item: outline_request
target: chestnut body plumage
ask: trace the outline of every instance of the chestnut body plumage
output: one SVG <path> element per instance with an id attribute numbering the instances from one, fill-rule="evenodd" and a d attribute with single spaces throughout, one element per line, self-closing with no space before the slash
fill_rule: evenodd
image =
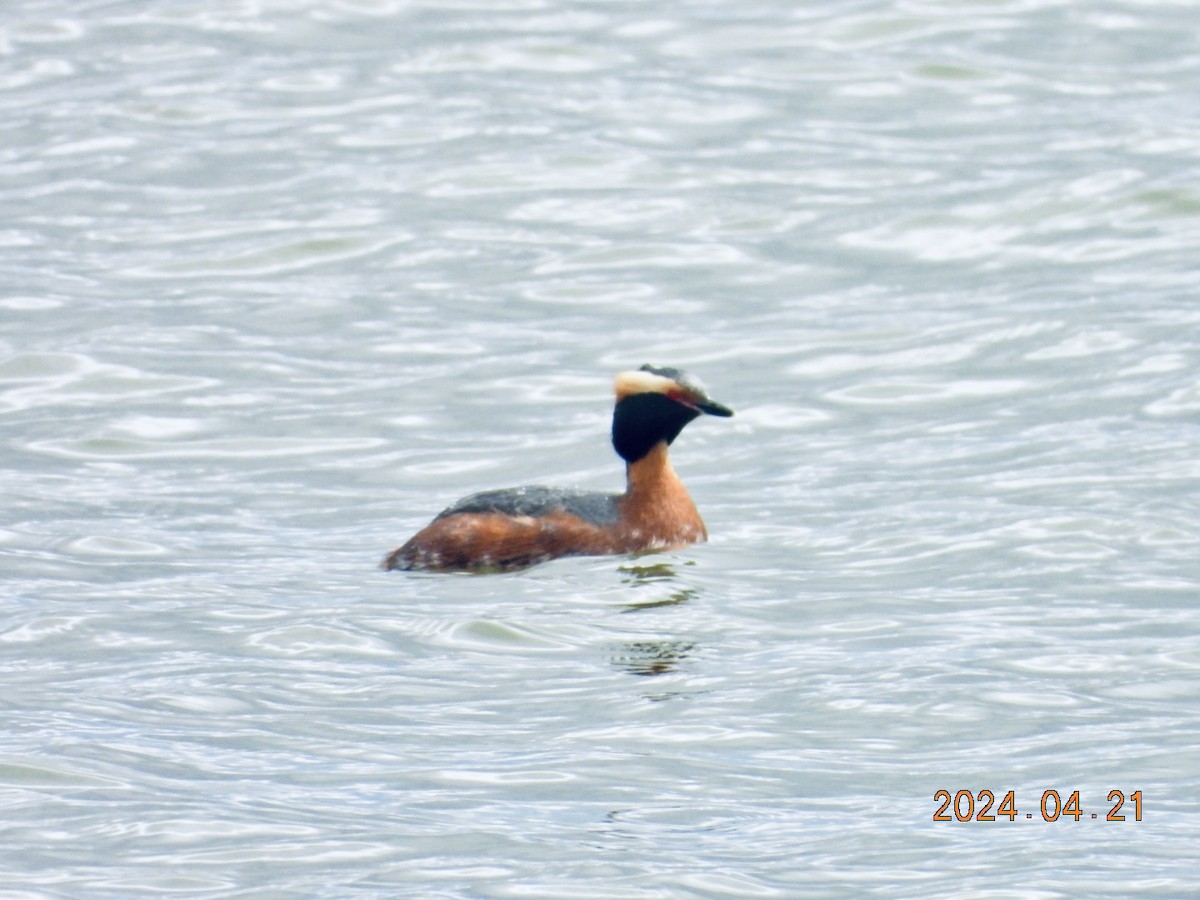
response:
<path id="1" fill-rule="evenodd" d="M 726 417 L 733 411 L 710 399 L 700 383 L 678 369 L 648 366 L 616 376 L 612 444 L 626 463 L 626 491 L 620 495 L 534 486 L 476 493 L 449 507 L 383 561 L 384 568 L 442 571 L 481 571 L 518 569 L 561 556 L 621 554 L 676 548 L 708 539 L 705 526 L 694 504 L 671 465 L 667 449 L 685 426 L 702 413 Z"/>

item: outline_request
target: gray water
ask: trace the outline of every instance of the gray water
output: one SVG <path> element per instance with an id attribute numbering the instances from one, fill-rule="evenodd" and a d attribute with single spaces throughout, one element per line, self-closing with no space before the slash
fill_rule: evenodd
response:
<path id="1" fill-rule="evenodd" d="M 1191 0 L 915 2 L 459 2 L 222 0 L 206 3 L 13 0 L 0 15 L 0 479 L 0 883 L 5 897 L 718 897 L 1182 895 L 1193 891 L 1200 824 L 1200 462 L 1200 312 L 1195 293 L 1200 224 L 1200 11 Z M 623 473 L 607 442 L 612 375 L 647 361 L 689 368 L 738 416 L 693 423 L 673 457 L 713 534 L 710 544 L 650 557 L 560 560 L 523 573 L 487 577 L 384 574 L 377 561 L 446 504 L 474 490 L 534 482 L 619 490 Z M 1016 820 L 934 822 L 936 791 L 1014 791 Z M 1079 791 L 1081 818 L 1043 819 L 1046 790 Z M 1107 822 L 1111 791 L 1142 792 L 1142 821 Z"/>

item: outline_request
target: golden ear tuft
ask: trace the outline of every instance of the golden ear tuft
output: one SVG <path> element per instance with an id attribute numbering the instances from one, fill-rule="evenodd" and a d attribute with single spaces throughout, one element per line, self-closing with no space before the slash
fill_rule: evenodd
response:
<path id="1" fill-rule="evenodd" d="M 618 400 L 638 394 L 651 393 L 669 394 L 680 389 L 678 383 L 669 378 L 646 371 L 638 370 L 619 373 L 616 377 L 614 385 L 614 390 Z"/>

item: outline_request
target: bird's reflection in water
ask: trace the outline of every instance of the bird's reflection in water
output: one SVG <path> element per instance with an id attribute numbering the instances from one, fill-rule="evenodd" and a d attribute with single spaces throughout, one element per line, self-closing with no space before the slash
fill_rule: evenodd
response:
<path id="1" fill-rule="evenodd" d="M 631 600 L 625 604 L 625 612 L 632 612 L 684 603 L 694 598 L 698 594 L 693 588 L 674 586 L 677 576 L 674 567 L 666 563 L 656 563 L 647 565 L 626 565 L 619 568 L 625 583 L 637 589 L 662 586 L 672 588 L 664 595 L 656 591 L 657 596 Z"/>
<path id="2" fill-rule="evenodd" d="M 643 676 L 652 676 L 666 674 L 672 671 L 696 649 L 693 642 L 666 640 L 645 640 L 625 643 L 612 658 L 613 664 L 623 668 L 632 674 Z"/>
<path id="3" fill-rule="evenodd" d="M 632 598 L 623 604 L 623 613 L 636 612 L 682 604 L 697 596 L 695 589 L 680 586 L 674 566 L 663 561 L 644 564 L 632 564 L 621 566 L 619 570 L 625 584 L 644 597 Z M 667 674 L 676 670 L 680 664 L 695 652 L 697 646 L 691 641 L 664 639 L 646 639 L 623 643 L 612 659 L 614 664 L 638 676 L 651 676 Z"/>

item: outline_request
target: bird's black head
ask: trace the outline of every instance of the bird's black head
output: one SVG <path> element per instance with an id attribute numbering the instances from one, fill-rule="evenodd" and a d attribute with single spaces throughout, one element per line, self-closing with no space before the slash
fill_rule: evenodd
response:
<path id="1" fill-rule="evenodd" d="M 628 462 L 635 462 L 643 457 L 659 442 L 671 443 L 686 425 L 702 413 L 724 417 L 733 416 L 732 410 L 710 398 L 698 380 L 679 369 L 647 365 L 636 371 L 624 372 L 617 376 L 615 386 L 617 400 L 613 418 L 612 441 L 617 453 Z"/>

